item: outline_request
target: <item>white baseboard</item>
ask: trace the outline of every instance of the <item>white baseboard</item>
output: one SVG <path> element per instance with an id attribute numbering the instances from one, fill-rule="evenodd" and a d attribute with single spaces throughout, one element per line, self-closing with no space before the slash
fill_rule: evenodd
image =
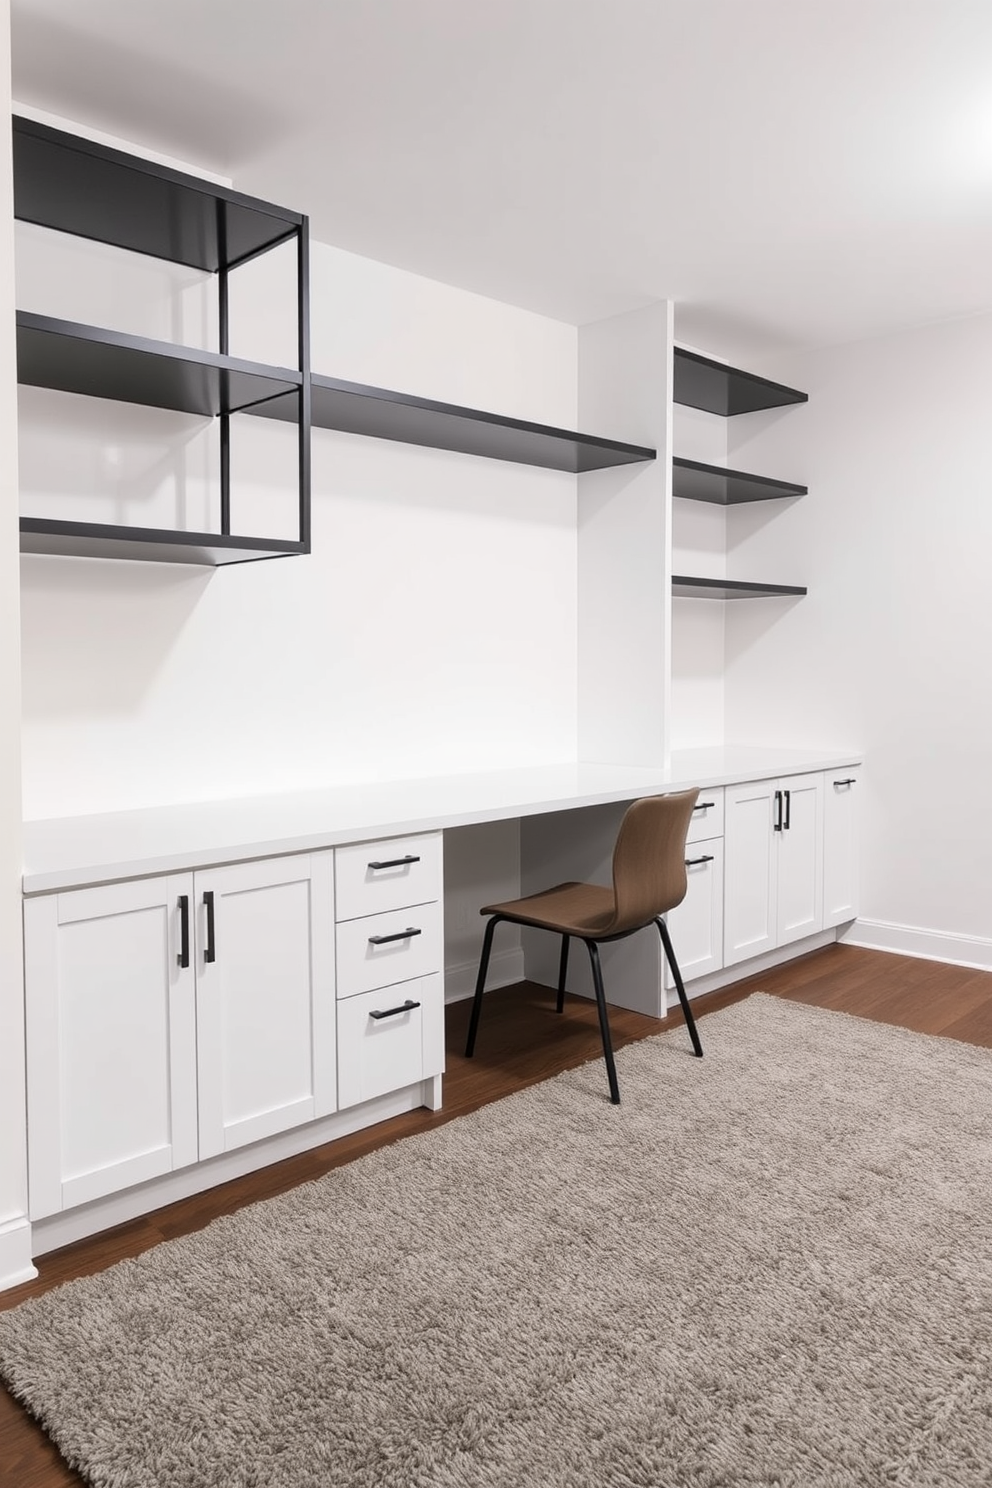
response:
<path id="1" fill-rule="evenodd" d="M 858 918 L 840 937 L 847 944 L 982 970 L 992 970 L 992 938 L 960 935 Z"/>
<path id="2" fill-rule="evenodd" d="M 486 982 L 487 990 L 522 982 L 525 978 L 523 948 L 518 945 L 500 951 L 494 950 L 491 956 Z M 445 1003 L 448 1004 L 470 998 L 474 995 L 478 969 L 478 960 L 445 966 Z"/>
<path id="3" fill-rule="evenodd" d="M 38 1273 L 32 1261 L 32 1227 L 26 1216 L 19 1216 L 0 1225 L 0 1292 L 37 1277 Z"/>

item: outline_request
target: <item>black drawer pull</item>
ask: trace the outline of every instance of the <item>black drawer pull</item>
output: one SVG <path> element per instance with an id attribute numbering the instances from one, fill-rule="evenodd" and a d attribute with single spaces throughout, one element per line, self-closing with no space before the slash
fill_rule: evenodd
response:
<path id="1" fill-rule="evenodd" d="M 206 943 L 204 949 L 204 963 L 213 963 L 216 958 L 215 931 L 214 891 L 206 891 L 203 895 L 203 900 L 206 916 Z"/>
<path id="2" fill-rule="evenodd" d="M 370 1010 L 369 1017 L 375 1020 L 381 1020 L 419 1008 L 421 1005 L 419 1002 L 407 999 L 402 1005 L 386 1010 Z"/>
<path id="3" fill-rule="evenodd" d="M 774 802 L 775 818 L 773 824 L 773 830 L 776 832 L 781 832 L 783 828 L 782 812 L 783 806 L 783 792 L 777 789 L 774 793 Z"/>
<path id="4" fill-rule="evenodd" d="M 785 811 L 784 830 L 791 830 L 791 790 L 784 790 L 785 806 Z"/>
<path id="5" fill-rule="evenodd" d="M 369 944 L 377 946 L 393 942 L 409 939 L 423 933 L 420 928 L 407 927 L 404 931 L 386 935 L 377 935 L 368 937 Z"/>
<path id="6" fill-rule="evenodd" d="M 693 809 L 693 813 L 715 807 L 716 803 L 713 801 L 699 802 Z"/>
<path id="7" fill-rule="evenodd" d="M 685 867 L 690 867 L 699 865 L 714 861 L 714 855 L 705 855 L 700 857 L 689 860 L 685 860 Z"/>
<path id="8" fill-rule="evenodd" d="M 835 788 L 851 786 L 857 782 L 856 778 L 852 777 L 836 780 L 832 782 Z"/>
<path id="9" fill-rule="evenodd" d="M 178 906 L 180 914 L 180 949 L 178 955 L 178 961 L 179 967 L 184 969 L 189 967 L 189 953 L 190 949 L 189 930 L 189 895 L 178 895 Z"/>
<path id="10" fill-rule="evenodd" d="M 406 866 L 420 861 L 420 857 L 415 855 L 408 855 L 393 860 L 375 861 L 368 863 L 368 868 L 376 871 L 390 868 Z"/>

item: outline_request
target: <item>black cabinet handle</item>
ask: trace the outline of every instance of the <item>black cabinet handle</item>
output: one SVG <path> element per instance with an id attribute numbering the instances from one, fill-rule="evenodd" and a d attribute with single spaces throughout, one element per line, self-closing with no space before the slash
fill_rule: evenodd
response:
<path id="1" fill-rule="evenodd" d="M 391 860 L 368 862 L 368 868 L 376 871 L 390 868 L 406 866 L 420 861 L 420 857 L 415 855 L 405 855 L 407 856 Z"/>
<path id="2" fill-rule="evenodd" d="M 857 782 L 856 778 L 852 777 L 836 780 L 832 782 L 835 788 L 851 786 Z"/>
<path id="3" fill-rule="evenodd" d="M 190 947 L 189 932 L 189 895 L 178 895 L 178 905 L 180 916 L 180 949 L 177 957 L 180 968 L 189 968 L 189 951 Z"/>
<path id="4" fill-rule="evenodd" d="M 380 1020 L 384 1019 L 413 1010 L 422 1006 L 419 1002 L 407 999 L 402 1005 L 386 1010 L 370 1010 L 369 1017 L 375 1020 Z"/>
<path id="5" fill-rule="evenodd" d="M 409 927 L 402 931 L 386 935 L 377 935 L 368 937 L 369 944 L 378 946 L 389 943 L 408 939 L 423 934 L 422 929 Z"/>
<path id="6" fill-rule="evenodd" d="M 693 813 L 704 810 L 713 808 L 717 804 L 713 801 L 705 801 L 697 804 L 693 809 Z"/>
<path id="7" fill-rule="evenodd" d="M 706 855 L 689 860 L 685 860 L 685 867 L 690 867 L 699 865 L 714 861 L 713 855 Z"/>
<path id="8" fill-rule="evenodd" d="M 791 826 L 791 790 L 785 790 L 784 794 L 785 800 L 785 813 L 784 830 L 790 830 Z"/>
<path id="9" fill-rule="evenodd" d="M 781 790 L 776 790 L 774 794 L 775 818 L 773 825 L 773 830 L 777 832 L 782 831 L 782 820 L 783 794 Z"/>
<path id="10" fill-rule="evenodd" d="M 212 963 L 216 960 L 214 905 L 214 891 L 204 891 L 203 899 L 206 915 L 206 942 L 204 950 L 204 963 Z"/>

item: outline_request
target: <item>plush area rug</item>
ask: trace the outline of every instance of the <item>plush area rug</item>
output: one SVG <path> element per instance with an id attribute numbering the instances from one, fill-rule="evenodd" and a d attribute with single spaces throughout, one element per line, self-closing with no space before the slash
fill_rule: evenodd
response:
<path id="1" fill-rule="evenodd" d="M 682 1027 L 626 1048 L 617 1055 L 623 1105 L 610 1107 L 600 1061 L 560 1076 L 426 1134 L 400 1141 L 308 1185 L 0 1314 L 0 1373 L 47 1429 L 68 1461 L 100 1488 L 674 1488 L 977 1488 L 992 1480 L 992 1053 L 758 995 L 700 1021 L 705 1058 L 693 1059 Z"/>

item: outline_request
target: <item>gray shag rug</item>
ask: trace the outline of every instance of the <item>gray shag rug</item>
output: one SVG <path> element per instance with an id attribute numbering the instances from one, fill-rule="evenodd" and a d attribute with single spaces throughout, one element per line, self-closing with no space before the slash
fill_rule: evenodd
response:
<path id="1" fill-rule="evenodd" d="M 303 1187 L 0 1314 L 0 1372 L 75 1467 L 100 1488 L 674 1488 L 971 1488 L 992 1483 L 992 1052 L 757 995 L 701 1021 L 705 1059 L 692 1059 L 683 1027 L 625 1048 L 617 1055 L 623 1105 L 610 1107 L 599 1060 L 363 1158 Z"/>

